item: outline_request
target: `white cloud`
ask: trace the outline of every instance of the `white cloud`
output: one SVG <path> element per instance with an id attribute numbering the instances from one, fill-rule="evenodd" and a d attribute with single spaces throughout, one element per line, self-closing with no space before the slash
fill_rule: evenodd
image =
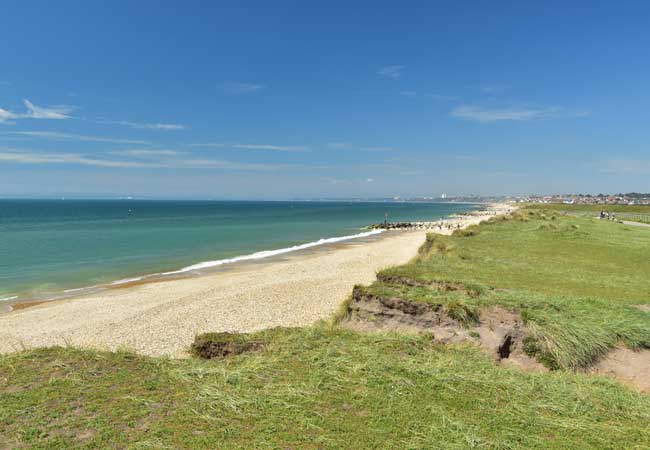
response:
<path id="1" fill-rule="evenodd" d="M 650 160 L 643 161 L 641 160 L 609 160 L 611 161 L 606 161 L 601 165 L 605 168 L 601 171 L 608 173 L 618 173 L 632 175 L 650 175 Z"/>
<path id="2" fill-rule="evenodd" d="M 24 98 L 23 102 L 27 109 L 27 113 L 22 117 L 37 119 L 53 119 L 58 120 L 71 118 L 68 114 L 72 111 L 72 108 L 65 106 L 45 108 L 46 107 L 40 107 L 35 105 L 28 100 Z"/>
<path id="3" fill-rule="evenodd" d="M 277 145 L 269 144 L 254 144 L 232 143 L 200 143 L 198 144 L 192 144 L 193 147 L 202 147 L 225 148 L 230 148 L 248 150 L 262 150 L 267 151 L 290 152 L 301 152 L 308 151 L 308 147 L 299 145 L 297 146 Z"/>
<path id="4" fill-rule="evenodd" d="M 18 118 L 19 118 L 19 116 L 7 110 L 0 108 L 0 123 L 2 123 L 13 124 L 12 120 Z"/>
<path id="5" fill-rule="evenodd" d="M 16 135 L 52 140 L 78 141 L 87 142 L 97 142 L 123 144 L 149 144 L 148 141 L 141 140 L 121 139 L 73 134 L 56 132 L 38 131 L 18 131 L 14 132 L 6 132 L 2 134 Z"/>
<path id="6" fill-rule="evenodd" d="M 227 82 L 223 84 L 222 89 L 226 92 L 230 94 L 247 94 L 262 90 L 264 86 L 260 84 L 247 83 L 239 82 Z"/>
<path id="7" fill-rule="evenodd" d="M 365 181 L 368 183 L 374 182 L 374 179 L 372 178 L 367 178 Z"/>
<path id="8" fill-rule="evenodd" d="M 540 109 L 530 108 L 516 108 L 494 109 L 487 109 L 479 106 L 461 105 L 452 110 L 450 115 L 457 118 L 476 121 L 484 123 L 503 121 L 525 121 L 545 118 L 556 117 L 562 112 L 562 108 L 544 108 Z"/>
<path id="9" fill-rule="evenodd" d="M 395 79 L 400 78 L 405 67 L 406 66 L 400 65 L 393 65 L 389 66 L 386 66 L 378 70 L 377 74 L 384 77 Z"/>
<path id="10" fill-rule="evenodd" d="M 67 106 L 50 107 L 48 108 L 37 106 L 25 98 L 23 102 L 27 110 L 25 113 L 16 113 L 0 108 L 0 123 L 14 124 L 10 120 L 25 119 L 52 119 L 57 120 L 68 119 L 70 118 L 69 114 L 74 108 Z"/>
<path id="11" fill-rule="evenodd" d="M 480 90 L 485 93 L 491 94 L 505 91 L 505 90 L 509 89 L 509 86 L 501 85 L 487 85 L 489 86 L 484 86 L 480 87 Z"/>
<path id="12" fill-rule="evenodd" d="M 445 100 L 449 101 L 454 100 L 458 100 L 457 96 L 446 95 L 434 94 L 426 94 L 426 98 L 427 97 L 437 100 Z"/>
<path id="13" fill-rule="evenodd" d="M 334 142 L 326 144 L 331 148 L 338 149 L 342 149 L 355 150 L 365 152 L 386 152 L 395 151 L 396 149 L 392 147 L 386 146 L 358 146 L 350 143 L 344 142 Z"/>
<path id="14" fill-rule="evenodd" d="M 163 150 L 141 149 L 129 149 L 131 150 L 112 151 L 111 154 L 116 155 L 120 155 L 144 158 L 156 157 L 175 156 L 187 154 L 187 152 L 183 152 L 172 150 Z"/>
<path id="15" fill-rule="evenodd" d="M 83 155 L 67 153 L 39 153 L 16 151 L 0 151 L 0 161 L 10 162 L 24 164 L 71 164 L 104 167 L 136 168 L 141 167 L 146 167 L 146 164 L 135 162 L 106 160 L 83 156 Z"/>
<path id="16" fill-rule="evenodd" d="M 411 98 L 428 98 L 436 100 L 441 100 L 445 101 L 458 100 L 458 97 L 454 96 L 435 94 L 420 93 L 416 91 L 408 90 L 404 91 L 400 91 L 400 95 Z"/>
<path id="17" fill-rule="evenodd" d="M 39 152 L 0 148 L 0 162 L 5 162 L 21 164 L 58 164 L 79 165 L 106 168 L 123 168 L 127 169 L 142 168 L 177 169 L 211 169 L 253 171 L 271 171 L 296 168 L 301 166 L 290 165 L 242 163 L 223 160 L 191 158 L 163 158 L 155 160 L 138 161 L 130 160 L 119 160 L 73 153 L 63 153 Z"/>
<path id="18" fill-rule="evenodd" d="M 171 131 L 184 130 L 188 128 L 184 125 L 178 124 L 154 123 L 143 123 L 124 121 L 98 121 L 101 123 L 116 124 L 130 127 L 136 129 L 145 129 L 152 130 Z"/>

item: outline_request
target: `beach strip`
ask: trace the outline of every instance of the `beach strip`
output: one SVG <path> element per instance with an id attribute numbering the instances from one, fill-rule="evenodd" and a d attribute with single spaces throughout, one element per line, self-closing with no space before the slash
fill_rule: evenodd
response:
<path id="1" fill-rule="evenodd" d="M 109 289 L 90 295 L 59 301 L 42 303 L 29 307 L 22 306 L 11 312 L 0 315 L 0 352 L 6 353 L 42 346 L 68 345 L 106 350 L 125 348 L 144 354 L 183 357 L 196 334 L 211 331 L 227 331 L 248 332 L 278 326 L 304 326 L 330 317 L 347 297 L 355 284 L 368 284 L 374 281 L 376 272 L 386 267 L 405 263 L 413 257 L 425 238 L 426 230 L 390 230 L 368 239 L 354 240 L 307 249 L 256 262 L 233 264 L 225 270 L 206 275 L 133 284 L 117 289 Z M 464 227 L 509 211 L 504 206 L 484 213 L 450 219 L 454 226 L 440 232 L 451 233 L 457 226 Z"/>

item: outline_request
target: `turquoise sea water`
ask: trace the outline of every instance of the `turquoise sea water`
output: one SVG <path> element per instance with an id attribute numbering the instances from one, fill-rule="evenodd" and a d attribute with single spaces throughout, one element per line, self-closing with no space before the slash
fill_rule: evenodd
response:
<path id="1" fill-rule="evenodd" d="M 261 251 L 282 249 L 327 238 L 359 234 L 362 226 L 382 221 L 387 212 L 391 221 L 408 220 L 434 220 L 455 213 L 476 209 L 476 205 L 450 204 L 334 202 L 235 202 L 201 201 L 0 200 L 0 299 L 48 297 L 69 290 L 154 273 L 173 271 L 208 261 L 222 260 Z"/>

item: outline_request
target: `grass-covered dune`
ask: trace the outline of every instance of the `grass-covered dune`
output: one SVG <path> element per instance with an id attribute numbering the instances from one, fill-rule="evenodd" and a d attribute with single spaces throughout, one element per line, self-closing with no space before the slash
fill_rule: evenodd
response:
<path id="1" fill-rule="evenodd" d="M 230 448 L 253 449 L 385 448 L 389 449 L 546 448 L 563 449 L 590 448 L 599 449 L 646 448 L 650 438 L 650 399 L 613 381 L 560 371 L 549 374 L 527 374 L 516 369 L 497 366 L 476 347 L 436 344 L 429 336 L 363 335 L 322 326 L 310 329 L 272 330 L 251 337 L 265 346 L 263 350 L 219 360 L 172 360 L 145 358 L 126 353 L 105 353 L 67 349 L 36 350 L 2 358 L 0 365 L 0 447 L 63 448 Z"/>
<path id="2" fill-rule="evenodd" d="M 559 212 L 576 215 L 589 216 L 597 216 L 602 211 L 612 214 L 618 219 L 627 221 L 631 221 L 650 224 L 650 205 L 590 205 L 572 204 L 551 203 L 547 204 L 529 204 L 528 207 L 548 213 L 553 212 Z"/>
<path id="3" fill-rule="evenodd" d="M 646 449 L 650 440 L 650 398 L 613 380 L 567 369 L 586 367 L 618 343 L 637 348 L 650 347 L 650 314 L 633 306 L 649 303 L 650 229 L 526 209 L 509 220 L 497 219 L 449 237 L 430 237 L 417 258 L 409 264 L 381 272 L 379 281 L 365 289 L 373 293 L 396 295 L 413 302 L 437 302 L 478 309 L 495 303 L 521 314 L 531 333 L 528 349 L 554 369 L 548 373 L 530 373 L 498 364 L 481 349 L 470 344 L 441 345 L 428 334 L 356 333 L 328 323 L 301 329 L 275 329 L 236 338 L 230 348 L 244 353 L 206 360 L 195 358 L 180 360 L 143 357 L 127 352 L 108 353 L 68 348 L 39 349 L 0 357 L 0 448 L 120 448 L 327 449 L 331 448 L 442 449 Z M 467 288 L 450 292 L 426 287 L 430 281 L 443 281 Z M 414 285 L 393 282 L 399 279 L 420 280 Z"/>
<path id="4" fill-rule="evenodd" d="M 548 214 L 532 209 L 516 213 L 511 219 L 497 218 L 482 225 L 461 231 L 450 237 L 430 235 L 419 257 L 409 264 L 386 270 L 379 274 L 379 279 L 409 279 L 425 283 L 440 282 L 461 283 L 480 295 L 452 295 L 438 290 L 380 281 L 369 287 L 370 291 L 383 295 L 396 295 L 413 301 L 447 303 L 451 301 L 477 307 L 497 304 L 519 312 L 530 330 L 528 349 L 551 368 L 579 368 L 589 366 L 621 341 L 633 349 L 650 348 L 650 315 L 636 306 L 650 303 L 650 233 L 648 229 L 588 218 Z"/>
<path id="5" fill-rule="evenodd" d="M 613 205 L 599 204 L 588 205 L 580 204 L 548 203 L 544 204 L 538 203 L 533 204 L 528 204 L 525 206 L 536 210 L 549 212 L 554 211 L 577 212 L 591 212 L 596 213 L 603 211 L 626 213 L 633 213 L 650 214 L 650 205 L 631 205 L 611 204 Z"/>

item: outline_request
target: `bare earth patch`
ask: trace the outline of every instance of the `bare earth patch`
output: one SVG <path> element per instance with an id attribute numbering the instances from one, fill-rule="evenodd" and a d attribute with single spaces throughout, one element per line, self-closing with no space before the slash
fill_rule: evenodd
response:
<path id="1" fill-rule="evenodd" d="M 634 305 L 634 307 L 642 311 L 646 312 L 650 312 L 650 305 L 648 304 L 642 304 L 638 305 Z"/>
<path id="2" fill-rule="evenodd" d="M 592 367 L 591 373 L 613 377 L 624 383 L 634 387 L 644 393 L 650 393 L 650 350 L 635 351 L 621 346 L 609 352 L 607 356 Z"/>
<path id="3" fill-rule="evenodd" d="M 525 332 L 522 321 L 517 314 L 497 306 L 481 310 L 477 323 L 462 323 L 451 317 L 444 305 L 412 302 L 396 297 L 382 297 L 369 294 L 359 288 L 355 288 L 348 310 L 348 314 L 342 323 L 344 327 L 360 331 L 376 331 L 427 332 L 433 334 L 434 339 L 442 343 L 451 343 L 472 342 L 485 349 L 496 361 L 515 366 L 527 371 L 548 371 L 545 367 L 523 351 L 523 339 Z"/>

